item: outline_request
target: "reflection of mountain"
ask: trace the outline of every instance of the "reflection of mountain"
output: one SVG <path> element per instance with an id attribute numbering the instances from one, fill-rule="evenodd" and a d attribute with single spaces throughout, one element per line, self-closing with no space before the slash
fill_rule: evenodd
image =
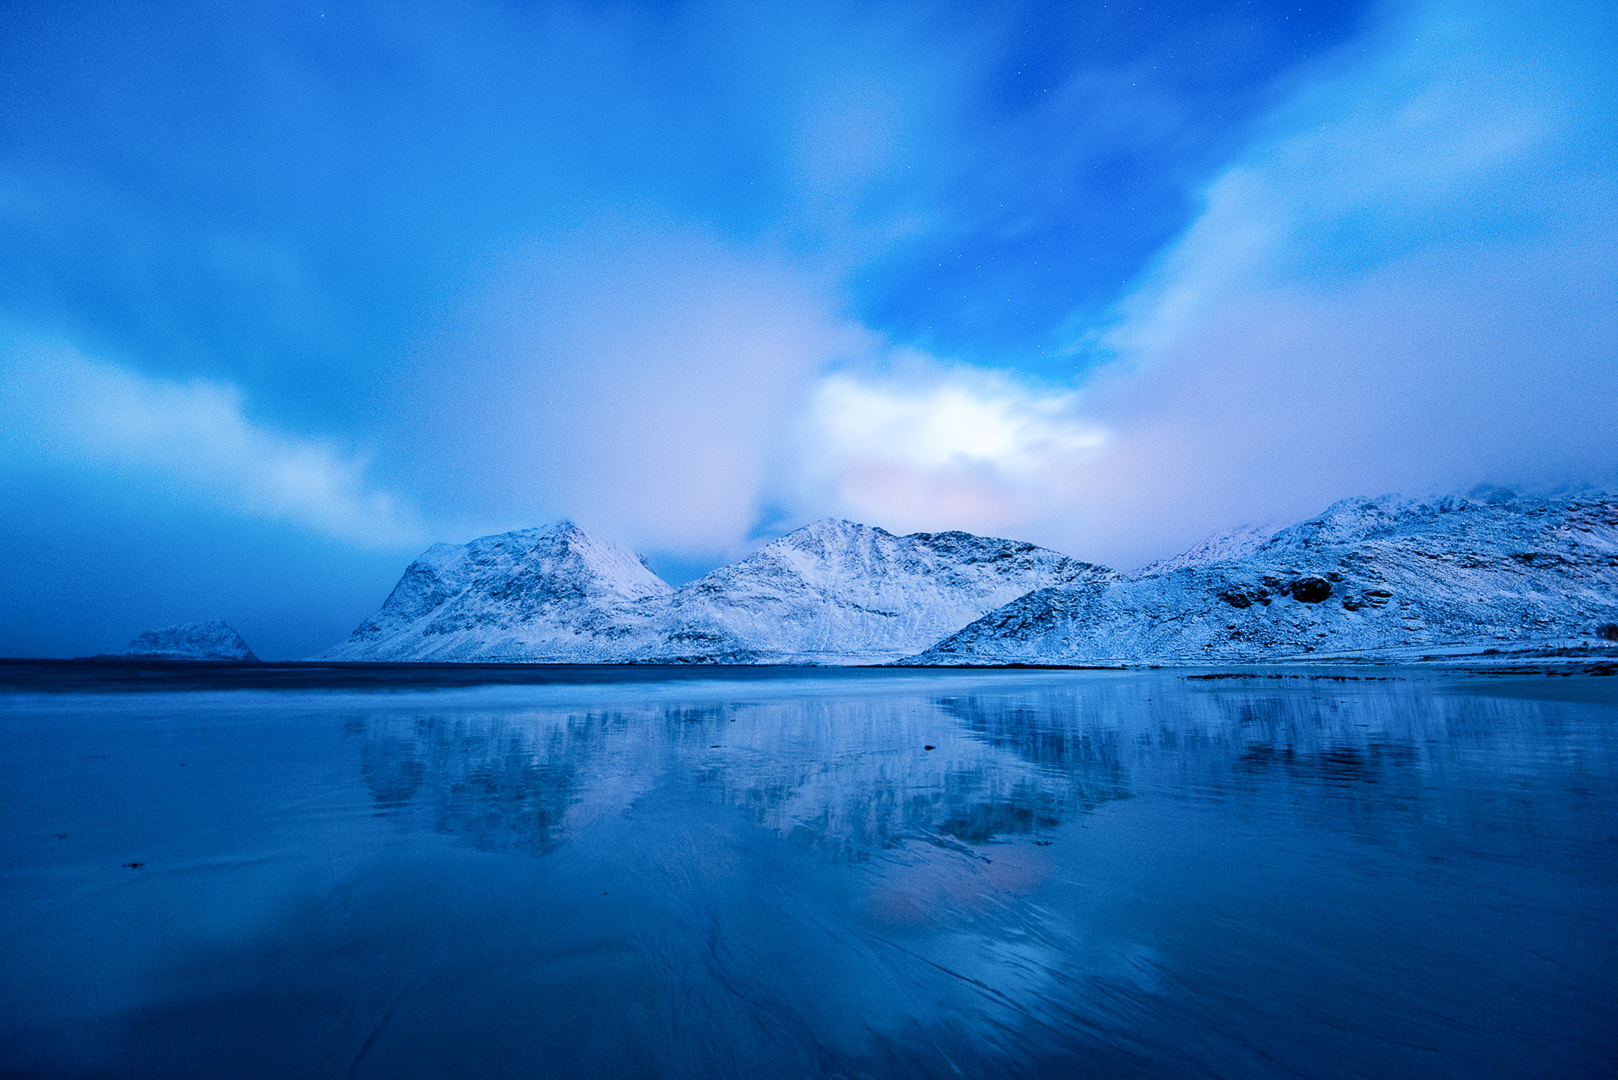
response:
<path id="1" fill-rule="evenodd" d="M 1509 857 L 1531 857 L 1536 838 L 1576 834 L 1600 788 L 1577 780 L 1580 756 L 1610 754 L 1610 748 L 1583 746 L 1583 728 L 1546 729 L 1548 713 L 1532 702 L 1445 694 L 1421 683 L 1250 679 L 1203 684 L 1168 674 L 1066 679 L 1024 691 L 762 699 L 743 703 L 638 702 L 615 708 L 372 714 L 363 727 L 362 765 L 379 813 L 464 838 L 481 848 L 548 852 L 594 822 L 634 810 L 655 790 L 735 808 L 777 834 L 844 860 L 861 861 L 913 840 L 956 847 L 1043 833 L 1109 802 L 1149 793 L 1246 804 L 1256 819 L 1279 814 L 1376 844 L 1444 841 L 1426 853 L 1441 860 L 1475 842 L 1523 844 Z M 1518 811 L 1496 781 L 1512 764 L 1526 771 L 1568 769 L 1569 782 Z M 1490 826 L 1506 812 L 1528 815 L 1505 831 Z M 1544 759 L 1545 747 L 1561 748 L 1568 761 Z"/>
<path id="2" fill-rule="evenodd" d="M 729 803 L 746 809 L 762 824 L 805 845 L 827 850 L 856 861 L 909 840 L 974 844 L 1045 831 L 1103 799 L 1125 795 L 1119 782 L 1088 786 L 1083 771 L 1045 768 L 958 729 L 949 735 L 939 735 L 937 704 L 906 701 L 862 706 L 820 705 L 805 726 L 826 738 L 800 737 L 789 752 L 730 764 L 715 770 L 711 781 Z M 927 739 L 939 740 L 931 750 Z"/>
<path id="3" fill-rule="evenodd" d="M 1117 726 L 1134 791 L 1220 801 L 1245 807 L 1256 818 L 1287 818 L 1379 847 L 1419 846 L 1422 856 L 1441 862 L 1487 849 L 1491 856 L 1531 862 L 1542 860 L 1559 837 L 1581 835 L 1582 822 L 1602 817 L 1606 792 L 1588 776 L 1609 766 L 1615 749 L 1599 735 L 1600 725 L 1579 725 L 1565 706 L 1549 710 L 1540 702 L 1449 691 L 1448 680 L 1255 678 L 1201 686 L 1187 693 L 1191 680 L 1164 674 L 1153 688 L 1130 679 L 1084 698 L 1091 725 Z M 1535 786 L 1535 799 L 1520 798 L 1521 784 Z M 1488 688 L 1471 680 L 1468 690 Z"/>
<path id="4" fill-rule="evenodd" d="M 1066 751 L 1043 760 L 1024 751 L 1027 745 L 1053 746 L 1049 734 L 1017 734 L 1018 716 L 995 722 L 993 738 L 939 735 L 940 714 L 954 715 L 948 707 L 916 700 L 813 700 L 725 706 L 651 705 L 604 712 L 565 711 L 452 717 L 378 717 L 367 723 L 361 762 L 380 814 L 416 818 L 435 831 L 464 835 L 481 848 L 512 848 L 542 854 L 601 814 L 622 812 L 670 775 L 690 782 L 785 837 L 856 860 L 911 839 L 974 844 L 1047 830 L 1075 812 L 1127 794 L 1115 756 L 1097 768 Z"/>
<path id="5" fill-rule="evenodd" d="M 604 779 L 591 771 L 603 751 L 608 717 L 589 713 L 556 717 L 510 716 L 388 718 L 367 723 L 361 764 L 380 814 L 421 818 L 432 830 L 466 836 L 480 848 L 528 850 L 540 855 L 556 846 L 582 815 L 578 808 L 592 788 L 600 788 Z"/>
<path id="6" fill-rule="evenodd" d="M 1117 731 L 1109 729 L 1087 729 L 1078 710 L 1078 702 L 1070 694 L 1033 701 L 1015 700 L 1009 702 L 1001 695 L 978 695 L 938 698 L 933 702 L 947 713 L 960 719 L 971 732 L 997 748 L 1005 749 L 1032 763 L 1085 773 L 1088 783 L 1097 786 L 1097 802 L 1120 796 L 1106 792 L 1124 787 L 1124 773 Z"/>

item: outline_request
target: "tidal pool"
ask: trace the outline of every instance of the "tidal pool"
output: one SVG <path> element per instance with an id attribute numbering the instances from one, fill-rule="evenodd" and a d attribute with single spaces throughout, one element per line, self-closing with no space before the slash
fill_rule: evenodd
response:
<path id="1" fill-rule="evenodd" d="M 1197 672 L 506 670 L 492 686 L 463 671 L 281 680 L 204 672 L 163 693 L 79 668 L 71 677 L 10 678 L 0 696 L 0 1075 L 38 1077 L 1164 1077 L 1609 1076 L 1618 1071 L 1618 678 L 1477 675 L 1391 669 Z"/>

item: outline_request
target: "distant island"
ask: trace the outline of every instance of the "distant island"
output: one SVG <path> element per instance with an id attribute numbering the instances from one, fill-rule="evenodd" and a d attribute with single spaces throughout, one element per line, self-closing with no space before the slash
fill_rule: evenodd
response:
<path id="1" fill-rule="evenodd" d="M 257 662 L 257 658 L 239 633 L 220 619 L 202 622 L 179 624 L 144 632 L 137 636 L 123 652 L 114 655 L 118 657 L 175 660 L 191 660 Z"/>
<path id="2" fill-rule="evenodd" d="M 1183 554 L 1126 575 L 1023 542 L 952 532 L 894 535 L 875 527 L 830 518 L 807 525 L 734 564 L 673 589 L 631 552 L 566 522 L 431 548 L 410 565 L 378 613 L 317 659 L 339 661 L 752 664 L 1050 665 L 1399 658 L 1596 648 L 1618 639 L 1618 495 L 1582 490 L 1547 497 L 1494 492 L 1479 497 L 1347 499 L 1309 520 L 1272 532 L 1244 529 L 1210 538 Z"/>

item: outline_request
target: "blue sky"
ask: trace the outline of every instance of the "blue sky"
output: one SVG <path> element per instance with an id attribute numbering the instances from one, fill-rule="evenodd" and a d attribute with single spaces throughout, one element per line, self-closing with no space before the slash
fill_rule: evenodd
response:
<path id="1" fill-rule="evenodd" d="M 163 622 L 226 617 L 267 657 L 304 655 L 340 638 L 377 606 L 408 558 L 427 544 L 570 517 L 643 550 L 674 581 L 744 553 L 761 538 L 829 513 L 905 531 L 956 527 L 1020 537 L 1126 568 L 1241 522 L 1302 517 L 1345 495 L 1612 480 L 1618 380 L 1618 155 L 1613 154 L 1618 18 L 1598 4 L 1091 4 L 7 4 L 0 16 L 0 549 L 8 566 L 0 654 L 101 652 Z"/>

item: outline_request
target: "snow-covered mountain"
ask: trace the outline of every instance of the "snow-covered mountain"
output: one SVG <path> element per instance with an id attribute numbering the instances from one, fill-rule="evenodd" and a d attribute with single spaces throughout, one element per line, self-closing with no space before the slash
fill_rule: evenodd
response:
<path id="1" fill-rule="evenodd" d="M 510 661 L 561 662 L 615 659 L 623 638 L 646 634 L 653 603 L 667 597 L 672 589 L 626 549 L 593 536 L 566 520 L 547 526 L 476 539 L 465 545 L 435 545 L 409 566 L 378 614 L 359 626 L 347 641 L 321 654 L 317 659 L 365 661 Z"/>
<path id="2" fill-rule="evenodd" d="M 1036 588 L 1112 578 L 1112 572 L 1027 543 L 954 532 L 893 535 L 880 528 L 824 518 L 778 539 L 742 561 L 719 569 L 676 590 L 655 622 L 656 633 L 629 657 L 641 661 L 707 662 L 877 663 L 906 657 L 986 613 Z"/>
<path id="3" fill-rule="evenodd" d="M 220 660 L 256 662 L 256 657 L 240 634 L 220 619 L 197 623 L 181 624 L 140 633 L 120 656 L 162 659 L 200 660 Z"/>
<path id="4" fill-rule="evenodd" d="M 955 532 L 896 536 L 878 528 L 827 519 L 778 539 L 746 559 L 672 591 L 629 552 L 584 533 L 569 523 L 484 538 L 460 547 L 436 546 L 411 565 L 380 612 L 322 660 L 747 663 L 876 663 L 908 656 L 1034 588 L 1112 578 L 1112 572 L 1024 543 Z"/>
<path id="5" fill-rule="evenodd" d="M 1280 530 L 1261 542 L 1217 540 L 1131 576 L 1036 591 L 1000 608 L 912 659 L 919 664 L 1081 663 L 1131 661 L 1256 660 L 1386 652 L 1461 644 L 1505 646 L 1530 642 L 1596 636 L 1618 617 L 1618 497 L 1600 492 L 1531 497 L 1496 492 L 1488 497 L 1421 501 L 1387 497 L 1341 501 L 1314 519 Z"/>

